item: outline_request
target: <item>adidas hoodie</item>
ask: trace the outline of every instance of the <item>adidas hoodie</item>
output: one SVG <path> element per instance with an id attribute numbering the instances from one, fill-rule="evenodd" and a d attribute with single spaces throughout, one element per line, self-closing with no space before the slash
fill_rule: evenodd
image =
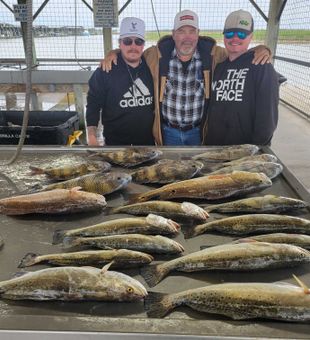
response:
<path id="1" fill-rule="evenodd" d="M 154 104 L 153 81 L 150 71 L 143 57 L 140 66 L 133 68 L 126 64 L 121 55 L 122 54 L 118 54 L 117 65 L 112 65 L 112 69 L 108 74 L 98 67 L 89 80 L 89 89 L 87 99 L 86 121 L 88 126 L 98 126 L 101 110 L 102 122 L 104 128 L 105 145 L 154 145 L 154 139 L 152 133 L 152 129 L 154 118 Z"/>

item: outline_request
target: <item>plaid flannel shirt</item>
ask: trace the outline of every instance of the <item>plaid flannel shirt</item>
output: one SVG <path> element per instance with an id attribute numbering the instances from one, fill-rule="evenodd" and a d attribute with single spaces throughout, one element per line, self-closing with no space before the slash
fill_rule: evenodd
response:
<path id="1" fill-rule="evenodd" d="M 169 64 L 169 70 L 162 105 L 162 114 L 164 121 L 180 126 L 186 126 L 190 125 L 197 126 L 200 124 L 203 113 L 204 103 L 204 85 L 202 67 L 199 52 L 196 50 L 188 67 L 184 74 L 182 64 L 177 55 L 176 51 L 174 48 Z"/>

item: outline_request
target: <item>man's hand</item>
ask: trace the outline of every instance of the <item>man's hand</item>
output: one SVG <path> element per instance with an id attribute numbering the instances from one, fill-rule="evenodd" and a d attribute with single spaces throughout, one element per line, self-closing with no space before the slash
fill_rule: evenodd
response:
<path id="1" fill-rule="evenodd" d="M 113 50 L 109 52 L 108 51 L 107 57 L 100 61 L 100 66 L 102 69 L 104 71 L 108 73 L 112 68 L 112 61 L 113 63 L 113 64 L 117 65 L 117 54 L 119 51 L 119 49 L 115 49 L 117 50 Z"/>
<path id="2" fill-rule="evenodd" d="M 100 145 L 98 141 L 96 136 L 97 128 L 98 127 L 93 126 L 89 126 L 88 128 L 87 126 L 88 141 L 88 145 L 91 146 L 98 146 Z"/>
<path id="3" fill-rule="evenodd" d="M 260 45 L 254 48 L 254 59 L 253 57 L 252 63 L 256 65 L 260 64 L 262 65 L 266 63 L 270 63 L 272 59 L 271 51 L 264 45 Z"/>

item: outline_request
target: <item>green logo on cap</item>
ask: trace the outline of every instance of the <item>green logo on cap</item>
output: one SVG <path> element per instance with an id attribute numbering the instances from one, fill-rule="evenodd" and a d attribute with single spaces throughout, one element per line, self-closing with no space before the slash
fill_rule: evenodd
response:
<path id="1" fill-rule="evenodd" d="M 245 20 L 241 20 L 239 23 L 242 25 L 248 26 L 249 24 L 249 22 Z"/>

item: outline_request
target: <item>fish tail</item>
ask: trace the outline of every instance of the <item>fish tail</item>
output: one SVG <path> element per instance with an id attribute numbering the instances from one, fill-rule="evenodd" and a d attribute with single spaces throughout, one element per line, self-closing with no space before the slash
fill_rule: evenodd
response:
<path id="1" fill-rule="evenodd" d="M 31 171 L 30 175 L 44 174 L 44 170 L 38 167 L 33 166 L 29 166 L 29 167 Z"/>
<path id="2" fill-rule="evenodd" d="M 66 248 L 70 248 L 78 245 L 79 244 L 79 240 L 75 237 L 71 236 L 67 236 L 63 238 L 62 243 L 63 247 Z"/>
<path id="3" fill-rule="evenodd" d="M 65 234 L 66 232 L 62 230 L 56 230 L 53 235 L 53 239 L 52 244 L 58 244 L 62 242 L 65 237 Z"/>
<path id="4" fill-rule="evenodd" d="M 183 230 L 184 238 L 187 239 L 192 238 L 200 234 L 198 232 L 197 234 L 196 226 L 194 227 L 187 227 L 187 228 Z"/>
<path id="5" fill-rule="evenodd" d="M 167 266 L 165 267 L 162 265 L 157 265 L 153 266 L 146 266 L 142 268 L 141 267 L 140 273 L 150 287 L 154 287 L 155 286 L 165 277 L 166 277 L 170 270 Z"/>
<path id="6" fill-rule="evenodd" d="M 34 265 L 35 263 L 36 265 L 36 259 L 38 255 L 39 254 L 31 253 L 27 253 L 22 259 L 19 264 L 18 267 L 18 268 L 22 268 Z"/>
<path id="7" fill-rule="evenodd" d="M 148 317 L 159 318 L 160 318 L 164 317 L 167 313 L 176 307 L 177 305 L 171 297 L 173 295 L 166 294 L 164 293 L 148 292 L 148 296 L 144 299 L 144 306 Z"/>

